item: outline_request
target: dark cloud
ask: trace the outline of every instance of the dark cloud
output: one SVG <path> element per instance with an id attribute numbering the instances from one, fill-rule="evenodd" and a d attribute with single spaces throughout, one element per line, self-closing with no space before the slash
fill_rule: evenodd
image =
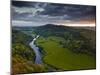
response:
<path id="1" fill-rule="evenodd" d="M 12 1 L 12 5 L 16 6 L 17 7 L 34 7 L 34 5 L 35 3 L 28 2 L 20 1 Z"/>
<path id="2" fill-rule="evenodd" d="M 18 7 L 42 7 L 46 4 L 47 4 L 49 3 L 37 2 L 32 2 L 20 1 L 12 1 L 12 5 Z"/>
<path id="3" fill-rule="evenodd" d="M 95 17 L 96 11 L 96 7 L 94 6 L 89 6 L 75 5 L 62 5 L 58 4 L 54 5 L 56 4 L 52 5 L 54 4 L 49 4 L 46 8 L 45 6 L 45 11 L 41 12 L 40 13 L 40 14 L 47 15 L 55 16 L 62 15 L 62 16 L 67 14 L 68 15 L 73 18 L 83 17 L 86 16 L 86 17 L 89 16 L 90 18 L 90 15 Z"/>
<path id="4" fill-rule="evenodd" d="M 35 21 L 39 22 L 37 21 L 41 22 L 39 21 L 43 22 L 41 21 L 47 22 L 45 21 L 50 22 L 57 22 L 58 19 L 58 21 L 63 20 L 77 21 L 82 20 L 92 20 L 94 19 L 95 21 L 96 15 L 96 6 L 81 5 L 67 4 L 59 4 L 53 3 L 37 2 L 33 2 L 17 1 L 12 1 L 12 19 L 15 20 L 31 21 Z"/>

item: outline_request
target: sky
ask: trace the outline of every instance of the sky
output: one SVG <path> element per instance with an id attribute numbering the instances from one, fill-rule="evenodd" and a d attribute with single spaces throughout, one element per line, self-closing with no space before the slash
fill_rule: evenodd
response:
<path id="1" fill-rule="evenodd" d="M 70 26 L 95 26 L 96 14 L 96 6 L 81 5 L 65 4 L 50 3 L 40 2 L 33 2 L 17 1 L 12 1 L 11 11 L 12 15 L 11 18 L 12 16 L 12 26 L 39 26 L 49 24 L 61 25 Z"/>

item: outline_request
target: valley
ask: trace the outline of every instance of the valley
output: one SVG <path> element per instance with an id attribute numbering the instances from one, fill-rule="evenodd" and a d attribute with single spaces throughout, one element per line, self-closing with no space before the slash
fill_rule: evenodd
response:
<path id="1" fill-rule="evenodd" d="M 47 25 L 35 27 L 13 27 L 12 33 L 12 48 L 13 64 L 12 66 L 14 71 L 13 72 L 18 74 L 23 73 L 29 73 L 46 72 L 64 71 L 75 70 L 80 70 L 91 69 L 95 69 L 96 67 L 96 44 L 95 39 L 96 39 L 95 35 L 96 35 L 94 30 L 92 30 L 84 28 L 80 28 L 64 26 L 60 26 L 49 24 L 47 24 Z M 34 40 L 39 34 L 39 37 L 33 42 L 32 40 Z M 21 68 L 26 68 L 23 70 L 21 70 Z M 37 58 L 37 62 L 36 64 L 36 60 Z M 42 62 L 38 61 L 41 60 Z M 34 43 L 34 46 L 33 44 Z M 37 50 L 34 50 L 35 49 Z"/>

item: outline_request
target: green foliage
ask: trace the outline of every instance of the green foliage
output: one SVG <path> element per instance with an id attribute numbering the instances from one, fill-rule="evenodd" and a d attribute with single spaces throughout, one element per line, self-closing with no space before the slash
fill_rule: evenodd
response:
<path id="1" fill-rule="evenodd" d="M 37 64 L 34 63 L 35 59 L 35 55 L 34 51 L 30 48 L 29 44 L 33 38 L 32 37 L 21 32 L 22 31 L 13 30 L 12 33 L 13 31 L 12 36 L 12 73 L 13 75 L 25 73 L 30 73 L 39 72 L 43 72 L 47 70 L 45 69 L 44 65 L 40 64 L 41 65 Z"/>
<path id="2" fill-rule="evenodd" d="M 13 44 L 12 51 L 12 56 L 20 55 L 22 57 L 30 61 L 30 60 L 34 62 L 35 58 L 35 55 L 32 49 L 29 47 L 23 44 L 17 43 L 18 44 Z"/>
<path id="3" fill-rule="evenodd" d="M 12 74 L 14 75 L 19 74 L 32 73 L 40 72 L 44 72 L 44 68 L 45 69 L 43 65 L 35 64 L 31 61 L 28 61 L 24 58 L 19 55 L 17 55 L 13 57 L 12 60 Z"/>

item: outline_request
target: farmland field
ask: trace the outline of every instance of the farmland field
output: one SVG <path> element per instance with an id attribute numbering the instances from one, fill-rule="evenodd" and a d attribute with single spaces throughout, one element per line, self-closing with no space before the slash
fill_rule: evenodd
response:
<path id="1" fill-rule="evenodd" d="M 64 41 L 64 40 L 63 38 L 55 37 L 50 37 L 46 38 L 40 37 L 37 41 L 37 45 L 41 47 L 42 47 L 46 54 L 44 55 L 43 60 L 44 62 L 56 68 L 63 70 L 73 70 L 86 69 L 95 68 L 96 64 L 95 66 L 95 58 L 86 54 L 78 54 L 74 53 L 68 49 L 67 48 L 63 48 L 62 45 L 59 44 L 60 41 Z"/>

